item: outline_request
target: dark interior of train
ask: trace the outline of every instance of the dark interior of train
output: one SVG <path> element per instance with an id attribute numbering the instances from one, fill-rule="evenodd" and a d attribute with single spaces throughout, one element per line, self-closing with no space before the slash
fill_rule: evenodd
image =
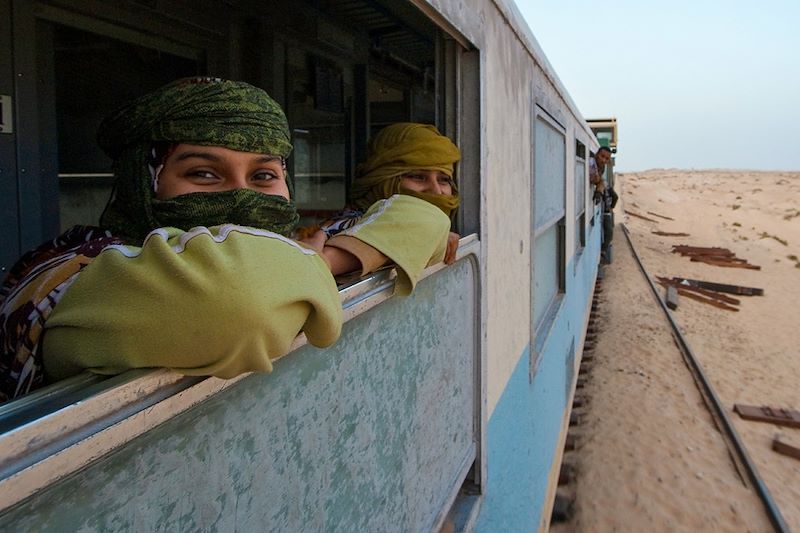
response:
<path id="1" fill-rule="evenodd" d="M 109 161 L 95 144 L 95 130 L 104 116 L 124 102 L 182 76 L 209 75 L 242 80 L 264 88 L 284 107 L 293 133 L 294 152 L 288 167 L 295 179 L 297 204 L 307 223 L 343 208 L 355 166 L 364 157 L 368 137 L 387 124 L 402 121 L 433 123 L 454 139 L 457 133 L 450 124 L 456 112 L 456 99 L 443 97 L 457 80 L 443 74 L 458 50 L 433 23 L 408 3 L 380 0 L 320 0 L 304 2 L 186 2 L 174 1 L 72 2 L 32 2 L 13 16 L 10 39 L 22 53 L 0 57 L 0 66 L 35 72 L 35 76 L 18 77 L 13 87 L 0 87 L 0 93 L 12 92 L 19 100 L 17 123 L 37 125 L 15 131 L 16 152 L 3 152 L 16 159 L 17 171 L 0 174 L 4 190 L 17 190 L 18 208 L 5 214 L 7 224 L 19 232 L 3 244 L 2 266 L 8 268 L 19 254 L 77 224 L 96 224 L 111 192 L 113 177 Z"/>

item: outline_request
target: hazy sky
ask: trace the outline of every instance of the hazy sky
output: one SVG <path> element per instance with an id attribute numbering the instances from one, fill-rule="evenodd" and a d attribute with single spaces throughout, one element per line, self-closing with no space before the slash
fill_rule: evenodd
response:
<path id="1" fill-rule="evenodd" d="M 622 171 L 665 167 L 800 170 L 800 0 L 741 1 L 737 0 L 623 0 L 602 2 L 582 0 L 515 0 L 545 54 L 585 118 L 617 116 L 619 135 L 617 168 Z"/>

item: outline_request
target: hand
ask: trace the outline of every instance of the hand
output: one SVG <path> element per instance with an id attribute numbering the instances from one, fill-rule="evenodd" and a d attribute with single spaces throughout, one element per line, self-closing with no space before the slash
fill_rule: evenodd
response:
<path id="1" fill-rule="evenodd" d="M 298 239 L 298 241 L 304 244 L 308 247 L 316 251 L 321 254 L 323 250 L 325 243 L 328 238 L 326 233 L 320 229 L 317 229 L 316 231 L 305 237 L 301 239 Z"/>
<path id="2" fill-rule="evenodd" d="M 317 252 L 320 257 L 325 261 L 334 276 L 353 272 L 362 268 L 360 260 L 354 255 L 348 251 L 324 245 L 328 239 L 327 234 L 320 229 L 298 241 Z"/>
<path id="3" fill-rule="evenodd" d="M 459 234 L 453 232 L 449 232 L 446 250 L 444 259 L 444 263 L 448 265 L 452 265 L 455 261 L 460 238 Z"/>

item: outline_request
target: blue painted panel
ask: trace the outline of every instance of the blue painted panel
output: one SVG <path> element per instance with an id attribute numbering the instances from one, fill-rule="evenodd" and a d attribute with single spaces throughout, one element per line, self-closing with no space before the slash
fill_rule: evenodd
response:
<path id="1" fill-rule="evenodd" d="M 347 323 L 342 339 L 327 351 L 306 347 L 276 363 L 273 375 L 253 375 L 234 387 L 154 429 L 110 455 L 0 516 L 0 530 L 9 531 L 357 531 L 429 531 L 458 480 L 462 465 L 470 459 L 476 437 L 474 385 L 476 381 L 474 315 L 477 310 L 474 263 L 466 259 L 420 283 L 411 297 L 392 299 Z"/>
<path id="2" fill-rule="evenodd" d="M 476 528 L 477 532 L 496 533 L 530 532 L 538 529 L 544 510 L 551 468 L 560 451 L 558 447 L 560 434 L 574 377 L 571 357 L 577 347 L 591 302 L 591 294 L 599 257 L 600 225 L 589 227 L 586 248 L 570 262 L 565 272 L 574 274 L 567 279 L 567 291 L 549 332 L 533 381 L 529 380 L 530 346 L 522 353 L 513 373 L 488 422 L 486 445 L 487 478 L 484 490 L 484 499 Z"/>

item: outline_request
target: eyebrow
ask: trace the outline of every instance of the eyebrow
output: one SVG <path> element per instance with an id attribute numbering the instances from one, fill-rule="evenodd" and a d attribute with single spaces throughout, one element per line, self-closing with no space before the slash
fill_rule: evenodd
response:
<path id="1" fill-rule="evenodd" d="M 219 162 L 223 159 L 214 154 L 209 152 L 190 151 L 179 154 L 176 158 L 177 161 L 183 161 L 188 159 L 197 158 L 207 160 L 213 162 Z M 281 156 L 276 156 L 264 154 L 257 157 L 256 161 L 260 163 L 267 163 L 281 160 Z"/>

